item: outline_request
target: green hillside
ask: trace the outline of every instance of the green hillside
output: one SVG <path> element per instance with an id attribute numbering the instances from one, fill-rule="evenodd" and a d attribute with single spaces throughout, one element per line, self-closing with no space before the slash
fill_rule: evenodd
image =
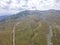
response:
<path id="1" fill-rule="evenodd" d="M 9 16 L 2 21 L 0 23 L 0 45 L 13 45 L 13 30 L 15 30 L 15 44 L 18 45 L 60 45 L 60 15 L 59 11 L 55 10 L 51 11 L 53 10 L 48 10 L 50 11 L 25 11 L 18 13 L 19 14 Z"/>

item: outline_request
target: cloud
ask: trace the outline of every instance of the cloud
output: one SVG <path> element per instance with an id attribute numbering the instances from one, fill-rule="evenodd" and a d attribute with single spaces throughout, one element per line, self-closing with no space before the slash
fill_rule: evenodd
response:
<path id="1" fill-rule="evenodd" d="M 43 10 L 56 9 L 60 10 L 60 0 L 0 0 L 0 10 L 6 11 L 8 10 L 12 11 L 13 10 L 20 10 L 18 11 L 23 10 Z M 0 12 L 1 12 L 2 11 L 0 11 Z"/>
<path id="2" fill-rule="evenodd" d="M 59 5 L 59 3 L 60 5 L 59 0 L 26 0 L 28 1 L 24 0 L 0 0 L 0 9 L 3 8 L 7 9 L 5 8 L 10 9 L 15 9 L 13 10 L 18 9 L 22 9 L 22 8 L 30 10 L 28 9 L 32 9 L 43 10 L 45 9 L 46 10 L 52 8 L 56 8 L 56 9 L 60 7 Z M 57 2 L 58 2 L 58 3 L 57 4 Z M 56 6 L 55 7 L 55 5 L 56 5 Z"/>

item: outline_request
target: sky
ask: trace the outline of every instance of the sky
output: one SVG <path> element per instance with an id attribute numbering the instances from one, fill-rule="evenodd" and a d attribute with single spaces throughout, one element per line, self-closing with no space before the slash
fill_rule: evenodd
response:
<path id="1" fill-rule="evenodd" d="M 60 0 L 0 0 L 0 14 L 13 14 L 17 13 L 21 11 L 28 10 L 46 10 L 53 9 L 60 10 Z"/>

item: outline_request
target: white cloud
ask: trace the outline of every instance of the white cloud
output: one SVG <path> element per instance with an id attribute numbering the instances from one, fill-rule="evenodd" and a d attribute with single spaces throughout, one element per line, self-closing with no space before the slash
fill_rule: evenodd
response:
<path id="1" fill-rule="evenodd" d="M 6 7 L 9 9 L 15 9 L 13 10 L 21 8 L 30 9 L 31 9 L 44 10 L 45 9 L 46 10 L 52 8 L 57 8 L 55 9 L 60 8 L 59 4 L 60 4 L 60 3 L 58 3 L 57 4 L 57 0 L 28 0 L 28 2 L 27 2 L 24 0 L 0 0 L 0 9 Z M 11 2 L 9 5 L 8 2 Z M 56 6 L 55 7 L 55 5 L 56 5 Z M 24 8 L 24 6 L 25 6 L 25 7 Z"/>
<path id="2" fill-rule="evenodd" d="M 28 1 L 24 0 L 0 0 L 0 10 L 3 9 L 3 11 L 6 10 L 4 11 L 11 10 L 9 11 L 16 10 L 27 10 L 25 9 L 30 10 L 45 10 L 52 9 L 56 9 L 60 10 L 60 1 L 58 0 L 26 0 Z M 1 12 L 2 11 L 0 11 L 0 12 Z"/>

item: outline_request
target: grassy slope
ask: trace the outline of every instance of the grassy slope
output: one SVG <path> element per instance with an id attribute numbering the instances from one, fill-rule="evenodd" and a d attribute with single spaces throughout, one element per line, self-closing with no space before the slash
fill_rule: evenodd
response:
<path id="1" fill-rule="evenodd" d="M 25 21 L 21 21 L 23 22 L 19 24 L 16 28 L 16 45 L 31 45 L 29 44 L 34 45 L 47 45 L 46 36 L 46 35 L 48 32 L 48 25 L 43 21 L 37 21 L 33 19 L 35 18 L 31 19 L 33 18 L 28 18 L 28 20 L 25 19 Z"/>
<path id="2" fill-rule="evenodd" d="M 15 30 L 16 30 L 16 45 L 47 45 L 46 34 L 50 31 L 48 31 L 49 29 L 48 29 L 48 24 L 41 19 L 39 18 L 39 16 L 33 15 L 32 16 L 28 16 L 24 18 L 22 20 L 19 20 L 19 21 L 14 21 L 14 20 L 10 21 L 8 20 L 4 22 L 2 24 L 0 24 L 0 29 L 1 31 L 0 31 L 0 45 L 12 45 L 12 30 L 13 30 L 13 27 L 16 22 L 22 22 L 20 24 L 16 26 Z M 53 26 L 53 34 L 54 36 L 52 37 L 52 41 L 54 45 L 60 45 L 60 41 L 59 40 L 60 40 L 60 37 L 59 36 L 60 36 L 60 28 L 55 27 L 57 25 L 58 26 L 58 23 L 56 23 L 56 25 Z M 54 35 L 56 34 L 57 36 Z M 52 20 L 52 18 L 50 20 Z M 55 23 L 55 22 L 54 22 Z M 60 25 L 59 25 L 60 26 Z M 56 40 L 57 39 L 57 40 Z"/>

